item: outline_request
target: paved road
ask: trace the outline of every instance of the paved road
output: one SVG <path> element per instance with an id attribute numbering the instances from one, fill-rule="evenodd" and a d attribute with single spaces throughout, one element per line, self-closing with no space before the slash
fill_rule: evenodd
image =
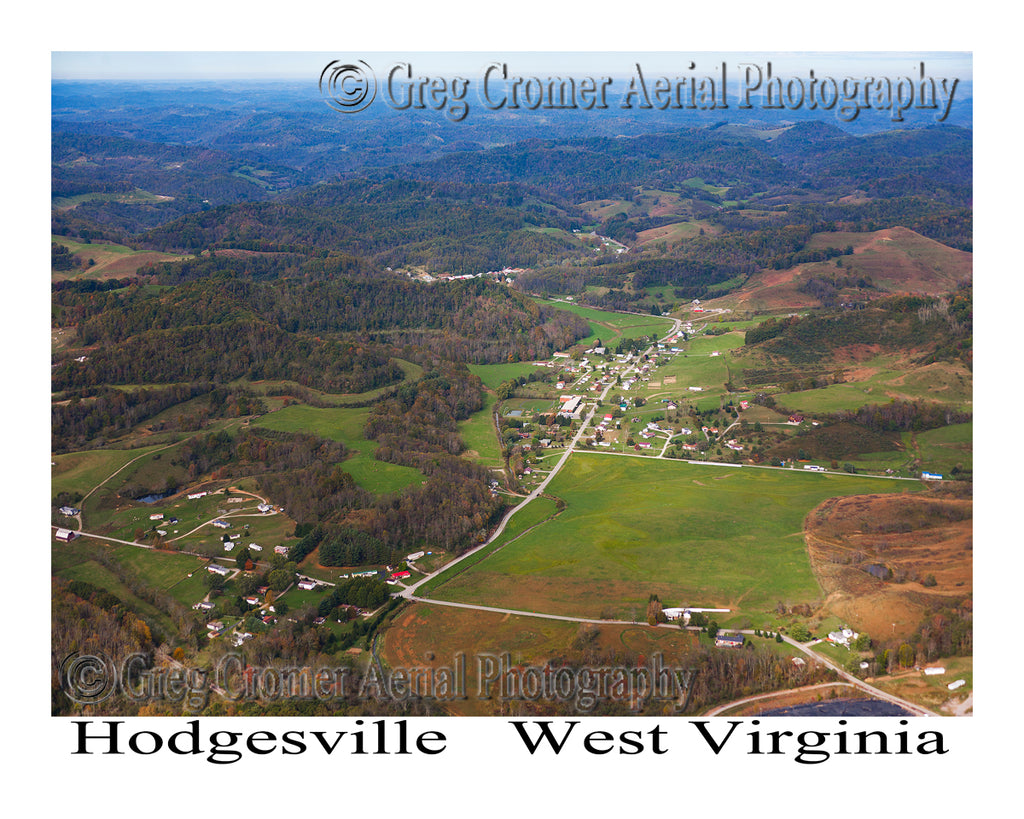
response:
<path id="1" fill-rule="evenodd" d="M 88 532 L 80 531 L 76 531 L 76 536 L 113 542 L 134 546 L 147 549 L 154 549 L 153 546 L 140 543 L 133 541 L 128 541 Z M 56 530 L 58 527 L 52 524 L 50 528 Z"/>
<path id="2" fill-rule="evenodd" d="M 905 709 L 917 716 L 940 716 L 934 712 L 924 707 L 883 691 L 850 674 L 825 657 L 812 651 L 804 645 L 782 634 L 783 641 L 793 646 L 813 659 L 831 669 L 847 684 L 863 691 L 875 698 L 889 702 Z M 416 597 L 402 594 L 415 602 L 473 610 L 554 620 L 601 625 L 642 625 L 633 621 L 593 619 L 470 604 Z M 728 629 L 730 633 L 754 634 L 754 630 L 738 630 Z M 661 624 L 657 627 L 679 629 L 678 624 Z M 726 708 L 746 701 L 735 701 L 721 707 Z M 696 630 L 695 626 L 688 630 Z"/>
<path id="3" fill-rule="evenodd" d="M 417 599 L 414 595 L 416 589 L 440 573 L 456 565 L 492 543 L 502 534 L 509 520 L 529 503 L 543 493 L 548 485 L 556 476 L 573 452 L 576 446 L 585 433 L 597 410 L 597 404 L 604 401 L 609 391 L 616 385 L 612 382 L 608 384 L 594 404 L 571 441 L 555 465 L 538 486 L 527 495 L 525 499 L 507 513 L 489 538 L 477 547 L 464 553 L 415 583 L 406 587 L 396 595 L 409 599 Z M 682 320 L 673 319 L 673 328 L 662 338 L 667 338 L 677 332 Z M 631 369 L 636 369 L 639 360 Z M 649 353 L 653 346 L 646 351 Z"/>
<path id="4" fill-rule="evenodd" d="M 702 716 L 716 716 L 729 709 L 761 700 L 770 699 L 795 693 L 825 688 L 845 687 L 858 688 L 851 683 L 845 682 L 830 682 L 766 693 L 737 700 L 717 706 L 705 712 Z"/>

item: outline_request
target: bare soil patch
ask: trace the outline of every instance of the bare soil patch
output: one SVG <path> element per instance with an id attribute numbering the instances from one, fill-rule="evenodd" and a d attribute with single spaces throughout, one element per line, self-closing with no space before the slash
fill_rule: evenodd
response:
<path id="1" fill-rule="evenodd" d="M 968 597 L 972 594 L 972 500 L 949 497 L 920 495 L 861 495 L 827 500 L 808 515 L 803 526 L 812 568 L 826 594 L 825 607 L 860 630 L 879 636 L 910 637 L 932 604 Z"/>

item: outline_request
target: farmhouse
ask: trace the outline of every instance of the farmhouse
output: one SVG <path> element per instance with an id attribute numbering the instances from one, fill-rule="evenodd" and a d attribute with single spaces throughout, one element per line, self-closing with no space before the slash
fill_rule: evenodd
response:
<path id="1" fill-rule="evenodd" d="M 212 602 L 203 600 L 191 607 L 195 610 L 206 611 L 210 611 L 215 608 L 215 604 Z"/>
<path id="2" fill-rule="evenodd" d="M 225 520 L 219 519 L 213 521 L 213 525 L 216 527 L 225 529 L 230 528 L 231 524 Z"/>
<path id="3" fill-rule="evenodd" d="M 80 510 L 76 508 L 67 506 L 63 506 L 58 510 L 61 514 L 68 517 L 72 517 L 76 516 L 80 514 Z"/>
<path id="4" fill-rule="evenodd" d="M 289 551 L 289 547 L 282 544 L 274 547 L 275 554 L 287 556 Z"/>
<path id="5" fill-rule="evenodd" d="M 727 647 L 732 648 L 741 647 L 744 643 L 744 636 L 741 634 L 732 635 L 726 634 L 718 634 L 715 639 L 715 643 L 716 647 Z"/>
<path id="6" fill-rule="evenodd" d="M 317 585 L 317 581 L 307 578 L 302 578 L 297 584 L 299 589 L 306 590 L 311 590 L 315 589 Z"/>
<path id="7" fill-rule="evenodd" d="M 219 564 L 211 563 L 206 566 L 208 572 L 214 573 L 223 576 L 227 575 L 229 573 L 229 569 Z"/>
<path id="8" fill-rule="evenodd" d="M 57 528 L 55 535 L 56 539 L 61 542 L 70 542 L 76 537 L 76 533 L 72 530 L 63 528 Z"/>
<path id="9" fill-rule="evenodd" d="M 848 628 L 843 629 L 829 633 L 826 638 L 828 642 L 838 645 L 842 645 L 849 648 L 851 642 L 855 640 L 860 635 Z"/>

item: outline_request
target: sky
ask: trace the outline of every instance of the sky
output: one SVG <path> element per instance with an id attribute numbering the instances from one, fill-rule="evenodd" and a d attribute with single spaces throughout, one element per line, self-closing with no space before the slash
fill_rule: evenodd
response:
<path id="1" fill-rule="evenodd" d="M 920 62 L 925 62 L 928 75 L 971 81 L 973 56 L 968 52 L 904 51 L 820 52 L 794 51 L 627 51 L 577 52 L 505 51 L 495 49 L 488 51 L 440 52 L 406 51 L 290 52 L 212 51 L 54 51 L 51 56 L 53 80 L 130 80 L 153 81 L 190 80 L 306 80 L 333 59 L 364 60 L 379 71 L 398 62 L 412 63 L 414 70 L 435 73 L 461 72 L 471 78 L 481 74 L 485 66 L 495 61 L 505 62 L 516 75 L 574 73 L 580 75 L 629 76 L 638 61 L 648 73 L 685 74 L 691 61 L 696 64 L 696 71 L 712 71 L 723 61 L 731 68 L 747 62 L 763 66 L 770 61 L 778 74 L 804 75 L 812 68 L 818 76 L 915 76 Z"/>

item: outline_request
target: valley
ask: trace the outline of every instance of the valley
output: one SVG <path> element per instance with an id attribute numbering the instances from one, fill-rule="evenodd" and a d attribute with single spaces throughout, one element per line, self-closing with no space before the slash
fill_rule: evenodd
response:
<path id="1" fill-rule="evenodd" d="M 59 88 L 53 116 L 51 247 L 51 559 L 54 651 L 140 651 L 150 663 L 211 667 L 228 656 L 274 667 L 342 665 L 357 679 L 376 668 L 445 667 L 456 654 L 509 653 L 514 663 L 564 668 L 638 664 L 655 652 L 708 669 L 685 713 L 719 712 L 742 698 L 843 686 L 919 713 L 963 713 L 972 701 L 973 276 L 971 129 L 953 124 L 851 133 L 827 121 L 700 123 L 584 136 L 559 121 L 547 135 L 497 117 L 464 130 L 465 142 L 440 150 L 407 123 L 302 131 L 325 111 L 283 113 L 269 90 L 252 93 L 257 112 L 244 113 L 212 88 L 184 140 L 172 91 L 165 110 L 127 92 L 116 123 L 69 108 Z M 520 714 L 521 702 L 363 701 L 353 689 L 302 707 L 311 714 Z M 294 703 L 213 699 L 199 710 L 206 715 L 293 714 Z M 139 704 L 115 695 L 96 714 L 186 714 L 182 703 Z M 966 682 L 942 699 L 924 671 L 944 663 Z M 600 713 L 658 715 L 663 702 L 611 700 Z M 548 716 L 581 713 L 578 701 L 530 704 Z M 80 705 L 55 688 L 54 714 L 77 714 Z M 73 625 L 84 617 L 105 623 L 91 638 Z M 269 130 L 262 148 L 245 136 L 260 122 Z"/>

